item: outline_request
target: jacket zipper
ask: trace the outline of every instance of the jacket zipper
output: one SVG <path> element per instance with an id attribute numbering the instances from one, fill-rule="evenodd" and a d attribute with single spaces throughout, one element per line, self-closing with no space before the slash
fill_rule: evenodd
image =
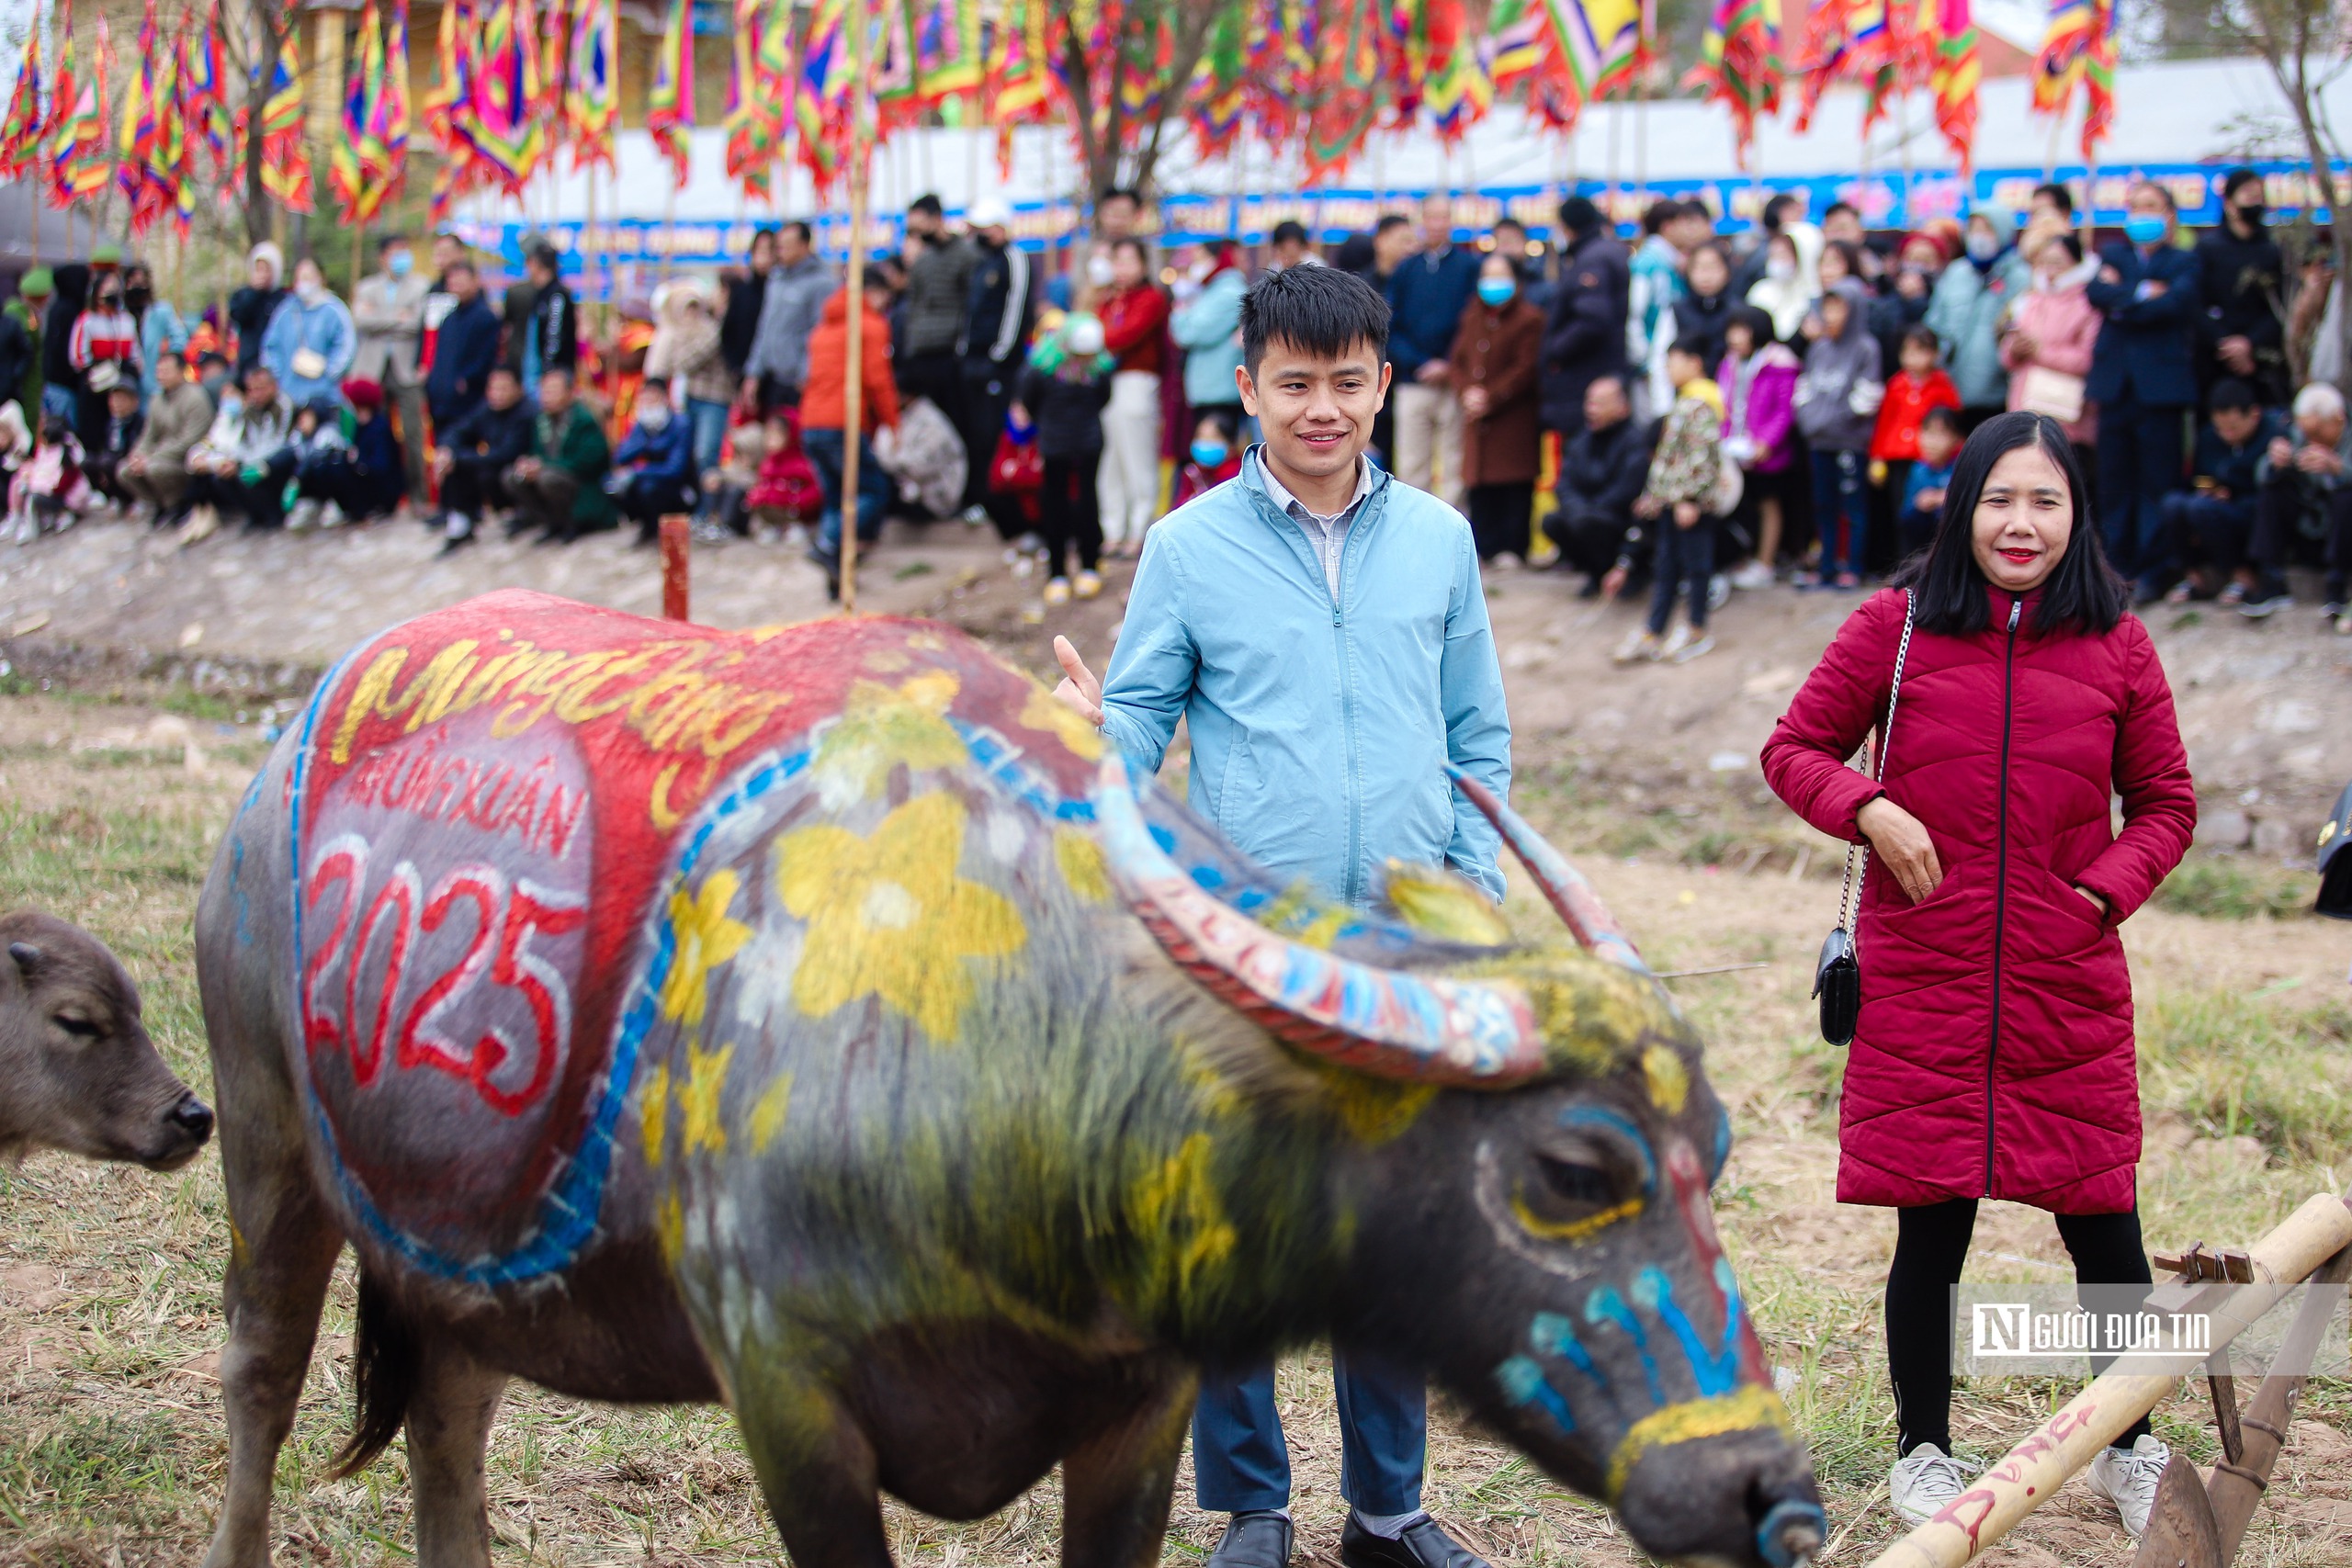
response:
<path id="1" fill-rule="evenodd" d="M 1985 1082 L 1985 1160 L 1984 1198 L 1995 1198 L 1995 1081 L 2000 1019 L 2001 972 L 2007 881 L 2007 800 L 2013 722 L 2015 647 L 2023 601 L 2013 598 L 2007 627 L 2004 683 L 2004 701 L 1999 783 L 1997 792 L 1996 912 L 1992 964 L 1992 1006 Z"/>
<path id="2" fill-rule="evenodd" d="M 1361 535 L 1369 516 L 1370 499 L 1351 525 L 1348 535 L 1341 542 L 1337 584 L 1331 595 L 1335 649 L 1341 682 L 1343 726 L 1348 787 L 1348 854 L 1344 897 L 1351 906 L 1361 900 L 1363 891 L 1360 884 L 1363 825 L 1360 771 L 1357 766 L 1357 744 L 1353 682 L 1350 668 L 1349 636 L 1342 611 L 1348 551 Z"/>

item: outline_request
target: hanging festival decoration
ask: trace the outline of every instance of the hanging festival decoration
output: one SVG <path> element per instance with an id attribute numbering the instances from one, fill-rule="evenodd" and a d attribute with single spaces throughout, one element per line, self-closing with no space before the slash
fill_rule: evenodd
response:
<path id="1" fill-rule="evenodd" d="M 1701 63 L 1686 76 L 1686 85 L 1701 86 L 1707 100 L 1723 102 L 1731 113 L 1739 161 L 1746 167 L 1754 139 L 1755 118 L 1778 111 L 1783 72 L 1780 38 L 1781 18 L 1779 0 L 1717 0 L 1702 44 Z"/>
<path id="2" fill-rule="evenodd" d="M 516 194 L 536 171 L 547 149 L 547 132 L 533 109 L 540 101 L 537 15 L 532 0 L 492 0 L 482 24 L 480 53 L 468 74 L 469 96 L 454 107 L 452 121 L 459 136 L 469 144 L 485 175 L 510 194 Z"/>
<path id="3" fill-rule="evenodd" d="M 200 141 L 209 154 L 215 177 L 225 175 L 233 152 L 232 118 L 228 101 L 228 75 L 221 28 L 220 0 L 212 0 L 205 18 L 189 38 L 183 72 L 183 115 L 191 141 Z"/>
<path id="4" fill-rule="evenodd" d="M 691 133 L 694 124 L 694 62 L 691 0 L 673 0 L 654 64 L 654 76 L 649 97 L 646 128 L 657 150 L 671 163 L 674 186 L 683 189 L 688 179 L 691 163 Z"/>
<path id="5" fill-rule="evenodd" d="M 107 91 L 110 48 L 108 28 L 103 15 L 97 20 L 95 55 L 89 75 L 85 79 L 78 73 L 69 8 L 61 7 L 59 27 L 62 34 L 57 72 L 59 111 L 51 116 L 55 128 L 51 137 L 51 191 L 54 206 L 94 197 L 106 186 L 110 174 L 106 152 Z"/>
<path id="6" fill-rule="evenodd" d="M 984 121 L 998 129 L 998 157 L 1001 175 L 1010 175 L 1012 130 L 1017 126 L 1040 122 L 1049 116 L 1053 78 L 1047 68 L 1049 53 L 1046 39 L 1047 0 L 1008 0 L 987 53 L 989 66 L 984 89 Z"/>
<path id="7" fill-rule="evenodd" d="M 952 103 L 977 103 L 986 81 L 983 19 L 978 0 L 918 0 L 919 11 L 914 28 L 918 103 L 925 108 L 943 109 Z"/>
<path id="8" fill-rule="evenodd" d="M 2086 159 L 2095 157 L 2097 148 L 2111 131 L 2114 112 L 2113 91 L 2115 55 L 2111 5 L 2103 0 L 2052 0 L 2045 34 L 2033 66 L 2033 101 L 2035 111 L 2063 118 L 2078 83 L 2086 96 L 2080 149 Z"/>
<path id="9" fill-rule="evenodd" d="M 304 114 L 297 42 L 289 16 L 273 66 L 261 114 L 260 141 L 262 183 L 266 191 L 294 213 L 308 214 L 315 209 L 310 151 L 304 138 Z"/>
<path id="10" fill-rule="evenodd" d="M 30 175 L 37 179 L 44 125 L 39 18 L 37 15 L 28 28 L 25 53 L 5 118 L 0 120 L 0 179 L 16 179 Z"/>
<path id="11" fill-rule="evenodd" d="M 1970 0 L 1919 0 L 1920 33 L 1932 39 L 1933 57 L 1928 83 L 1935 97 L 1935 115 L 1939 130 L 1957 158 L 1963 175 L 1972 168 L 1981 73 L 1978 52 L 1978 32 L 1973 21 Z"/>
<path id="12" fill-rule="evenodd" d="M 582 0 L 574 15 L 570 63 L 565 86 L 563 120 L 574 171 L 601 168 L 611 174 L 616 170 L 613 135 L 617 122 L 616 84 L 617 28 L 616 0 Z"/>
<path id="13" fill-rule="evenodd" d="M 773 174 L 778 123 L 770 108 L 775 97 L 763 87 L 760 57 L 763 13 L 773 8 L 766 0 L 734 0 L 734 24 L 730 31 L 730 69 L 723 123 L 726 132 L 725 169 L 729 179 L 738 182 L 746 198 L 763 202 L 774 201 Z"/>
<path id="14" fill-rule="evenodd" d="M 845 27 L 848 9 L 846 0 L 820 0 L 813 13 L 793 79 L 793 111 L 801 162 L 808 169 L 820 193 L 830 188 L 838 172 L 838 150 L 833 140 L 833 110 L 845 99 L 851 78 Z"/>
<path id="15" fill-rule="evenodd" d="M 157 24 L 155 0 L 147 0 L 138 40 L 139 67 L 125 88 L 116 140 L 115 182 L 130 204 L 130 226 L 134 233 L 144 233 L 157 219 L 179 206 L 179 148 L 174 128 L 178 110 L 177 51 L 163 49 Z"/>

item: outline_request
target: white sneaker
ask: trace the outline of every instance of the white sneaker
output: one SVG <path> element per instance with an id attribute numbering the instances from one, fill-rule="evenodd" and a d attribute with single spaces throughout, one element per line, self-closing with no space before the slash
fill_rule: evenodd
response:
<path id="1" fill-rule="evenodd" d="M 1758 591 L 1773 587 L 1776 578 L 1771 568 L 1761 560 L 1751 559 L 1730 575 L 1729 580 L 1732 588 L 1747 591 Z"/>
<path id="2" fill-rule="evenodd" d="M 1673 652 L 1673 660 L 1679 664 L 1687 664 L 1713 650 L 1715 645 L 1712 635 L 1702 631 Z"/>
<path id="3" fill-rule="evenodd" d="M 322 505 L 317 517 L 317 525 L 324 530 L 342 526 L 348 519 L 337 502 L 329 499 Z"/>
<path id="4" fill-rule="evenodd" d="M 1694 640 L 1692 629 L 1688 624 L 1677 624 L 1668 633 L 1663 645 L 1653 657 L 1661 661 L 1679 660 L 1685 649 L 1692 646 Z"/>
<path id="5" fill-rule="evenodd" d="M 2127 1533 L 2136 1540 L 2143 1535 L 2149 1518 L 2161 1474 L 2171 1455 L 2168 1447 L 2151 1434 L 2142 1434 L 2128 1451 L 2108 1446 L 2093 1460 L 2087 1469 L 2088 1484 L 2095 1495 L 2116 1505 Z"/>
<path id="6" fill-rule="evenodd" d="M 315 498 L 302 498 L 283 518 L 284 530 L 289 534 L 308 531 L 317 525 L 321 512 L 321 504 Z"/>
<path id="7" fill-rule="evenodd" d="M 1656 660 L 1659 656 L 1660 639 L 1640 627 L 1635 627 L 1612 654 L 1612 662 L 1620 666 L 1645 660 Z"/>
<path id="8" fill-rule="evenodd" d="M 1889 1474 L 1890 1504 L 1905 1523 L 1915 1527 L 1928 1521 L 1963 1494 L 1971 1479 L 1965 1468 L 1934 1444 L 1922 1443 L 1894 1465 Z"/>
<path id="9" fill-rule="evenodd" d="M 1731 580 L 1723 573 L 1716 573 L 1710 576 L 1708 604 L 1711 611 L 1722 609 L 1728 602 L 1733 587 Z"/>

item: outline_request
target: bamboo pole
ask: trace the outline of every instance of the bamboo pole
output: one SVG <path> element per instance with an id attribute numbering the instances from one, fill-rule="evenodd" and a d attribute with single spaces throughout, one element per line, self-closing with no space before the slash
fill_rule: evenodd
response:
<path id="1" fill-rule="evenodd" d="M 2161 1371 L 2105 1372 L 2009 1451 L 1939 1515 L 1884 1550 L 1869 1568 L 1958 1568 L 1997 1540 L 2118 1437 L 2173 1393 L 2182 1377 L 2202 1371 L 2207 1358 L 2202 1353 L 2154 1360 Z M 2213 1350 L 2219 1350 L 2330 1258 L 2352 1244 L 2352 1201 L 2334 1194 L 2316 1194 L 2251 1249 L 2255 1283 L 2229 1287 L 2237 1293 L 2228 1310 L 2213 1314 Z"/>
<path id="2" fill-rule="evenodd" d="M 865 116 L 871 86 L 865 76 L 869 0 L 851 0 L 852 110 L 848 163 L 850 184 L 850 231 L 845 286 L 847 296 L 844 379 L 844 449 L 841 499 L 842 528 L 840 560 L 842 612 L 846 615 L 856 615 L 856 578 L 860 508 L 858 504 L 863 418 L 863 294 L 868 190 L 865 160 Z"/>

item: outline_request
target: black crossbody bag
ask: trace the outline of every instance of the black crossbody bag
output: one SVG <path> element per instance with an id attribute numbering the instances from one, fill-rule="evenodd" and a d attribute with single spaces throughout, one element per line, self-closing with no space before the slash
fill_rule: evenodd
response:
<path id="1" fill-rule="evenodd" d="M 1849 847 L 1838 922 L 1822 945 L 1812 995 L 1819 1000 L 1821 1034 L 1827 1043 L 1840 1046 L 1849 1045 L 1857 1030 L 1860 999 L 1860 968 L 1854 931 L 1859 911 L 1859 892 L 1869 854 L 1867 840 Z M 1905 617 L 1894 667 L 1886 716 L 1880 728 L 1869 776 L 1883 783 L 1891 731 L 1914 625 L 1916 595 L 1906 591 Z"/>

